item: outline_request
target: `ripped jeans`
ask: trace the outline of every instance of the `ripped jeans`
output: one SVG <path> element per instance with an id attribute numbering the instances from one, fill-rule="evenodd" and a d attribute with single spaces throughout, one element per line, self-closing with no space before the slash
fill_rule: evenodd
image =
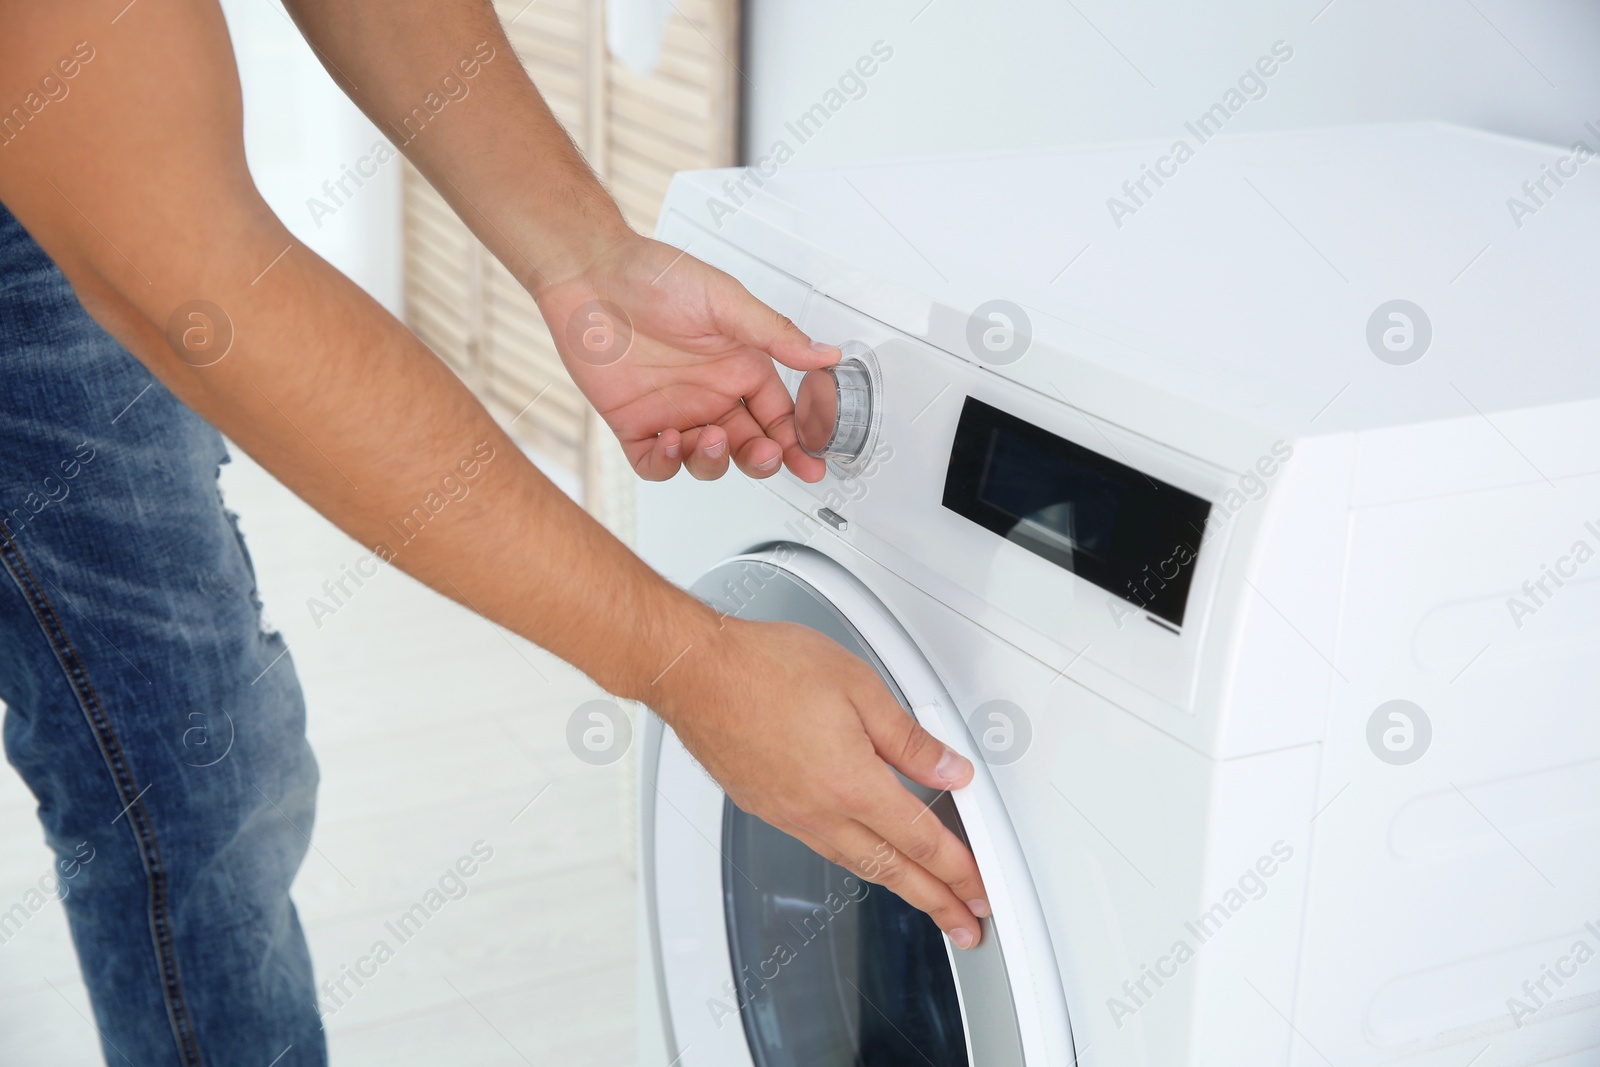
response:
<path id="1" fill-rule="evenodd" d="M 308 847 L 317 783 L 298 681 L 282 638 L 262 631 L 251 560 L 217 489 L 217 472 L 227 453 L 220 435 L 173 396 L 84 312 L 63 275 L 11 215 L 0 206 L 0 682 L 6 755 L 37 798 L 39 820 L 58 862 L 37 883 L 63 901 L 106 1060 L 111 1064 L 309 1067 L 326 1063 L 310 960 L 289 888 Z M 8 970 L 4 945 L 30 917 L 27 899 L 0 916 L 0 974 Z"/>

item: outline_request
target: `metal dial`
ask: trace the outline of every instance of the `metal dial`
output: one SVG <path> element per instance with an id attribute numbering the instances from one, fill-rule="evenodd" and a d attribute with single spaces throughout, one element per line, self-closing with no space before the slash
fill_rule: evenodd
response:
<path id="1" fill-rule="evenodd" d="M 847 464 L 862 457 L 870 440 L 875 419 L 874 368 L 870 365 L 871 351 L 860 345 L 851 344 L 842 347 L 847 356 L 832 367 L 810 371 L 801 379 L 796 398 L 796 420 L 799 442 L 809 454 Z M 853 355 L 853 349 L 865 350 Z"/>

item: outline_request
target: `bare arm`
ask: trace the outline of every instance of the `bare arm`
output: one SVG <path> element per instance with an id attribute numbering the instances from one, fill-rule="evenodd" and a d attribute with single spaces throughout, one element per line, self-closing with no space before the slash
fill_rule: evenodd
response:
<path id="1" fill-rule="evenodd" d="M 484 243 L 531 292 L 580 272 L 603 250 L 633 234 L 523 70 L 490 3 L 477 0 L 357 0 L 350 2 L 291 0 L 286 5 L 333 78 L 439 190 Z"/>
<path id="2" fill-rule="evenodd" d="M 65 272 L 87 310 L 171 389 L 299 494 L 363 544 L 390 548 L 398 565 L 427 584 L 574 663 L 615 694 L 645 701 L 665 715 L 737 802 L 844 863 L 870 862 L 885 839 L 897 857 L 870 872 L 954 932 L 978 929 L 965 902 L 983 897 L 972 857 L 895 782 L 889 764 L 936 788 L 966 781 L 966 761 L 939 765 L 944 749 L 912 724 L 866 667 L 808 630 L 718 619 L 650 570 L 543 478 L 443 364 L 358 288 L 292 239 L 258 196 L 244 164 L 238 85 L 222 14 L 210 0 L 39 6 L 15 0 L 0 5 L 0 101 L 20 100 L 85 41 L 71 89 L 0 146 L 0 197 Z M 629 234 L 510 56 L 487 5 L 456 1 L 411 20 L 416 5 L 342 4 L 337 19 L 302 3 L 296 10 L 320 50 L 355 79 L 369 108 L 399 107 L 437 60 L 448 67 L 486 38 L 504 52 L 478 73 L 483 119 L 431 128 L 408 147 L 496 251 L 521 266 L 549 316 L 564 292 L 615 294 L 639 309 L 641 347 L 616 374 L 579 381 L 623 437 L 643 474 L 668 477 L 682 460 L 667 455 L 670 429 L 699 477 L 720 474 L 730 453 L 762 475 L 761 460 L 785 448 L 775 396 L 752 400 L 772 368 L 763 351 L 826 363 L 795 330 L 716 271 L 690 260 L 659 308 L 639 302 L 638 268 L 658 245 Z M 481 461 L 475 491 L 431 518 L 422 536 L 400 544 L 395 525 L 471 457 Z M 226 357 L 186 345 L 176 315 L 196 299 L 222 308 L 234 336 Z M 676 389 L 683 400 L 731 391 L 739 410 L 706 425 L 669 425 L 649 397 Z M 352 33 L 345 12 L 363 13 L 362 33 Z"/>
<path id="3" fill-rule="evenodd" d="M 574 380 L 615 430 L 641 476 L 664 479 L 684 465 L 697 477 L 718 477 L 732 461 L 753 478 L 773 475 L 781 462 L 807 481 L 822 478 L 824 464 L 802 451 L 795 438 L 790 400 L 772 366 L 772 359 L 802 369 L 825 365 L 839 357 L 830 345 L 816 351 L 802 333 L 723 274 L 631 231 L 519 64 L 488 0 L 289 0 L 288 6 L 332 76 L 426 176 L 474 232 L 539 302 Z M 582 305 L 597 298 L 622 306 L 636 332 L 625 363 L 600 367 L 569 350 L 563 327 Z M 682 445 L 676 457 L 665 454 L 674 443 Z"/>

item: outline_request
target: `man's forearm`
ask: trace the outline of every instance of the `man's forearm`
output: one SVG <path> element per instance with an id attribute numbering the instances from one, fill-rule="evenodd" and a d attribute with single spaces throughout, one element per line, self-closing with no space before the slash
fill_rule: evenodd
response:
<path id="1" fill-rule="evenodd" d="M 0 152 L 0 197 L 67 274 L 88 310 L 183 399 L 340 527 L 368 546 L 388 546 L 401 568 L 578 665 L 617 693 L 637 697 L 699 627 L 714 628 L 709 612 L 659 578 L 572 503 L 527 461 L 460 382 L 420 342 L 357 287 L 292 239 L 258 197 L 243 165 L 236 80 L 220 12 L 207 4 L 134 7 L 76 80 L 70 100 Z M 0 44 L 0 89 L 15 97 L 15 87 L 117 11 L 15 6 Z M 442 481 L 480 453 L 492 449 L 466 496 L 439 508 Z M 185 332 L 232 338 L 226 353 L 186 347 Z M 209 307 L 197 320 L 186 309 L 199 299 Z M 420 506 L 428 521 L 405 524 Z"/>
<path id="2" fill-rule="evenodd" d="M 334 78 L 443 195 L 489 249 L 532 293 L 569 277 L 628 232 L 620 213 L 528 78 L 506 38 L 490 0 L 289 0 L 288 8 Z"/>
<path id="3" fill-rule="evenodd" d="M 916 724 L 869 666 L 824 636 L 799 625 L 724 620 L 657 577 L 539 475 L 449 371 L 393 318 L 290 236 L 258 196 L 244 162 L 237 80 L 222 15 L 211 0 L 83 0 L 71 5 L 0 0 L 0 99 L 19 99 L 66 54 L 85 55 L 70 92 L 0 150 L 0 198 L 65 273 L 87 309 L 174 391 L 326 516 L 437 589 L 563 656 L 617 694 L 649 700 L 736 803 L 925 909 L 958 946 L 975 944 L 988 906 L 973 857 L 889 769 L 932 789 L 962 788 L 972 768 Z M 822 478 L 822 462 L 799 448 L 792 403 L 771 362 L 813 371 L 838 359 L 726 276 L 680 251 L 629 233 L 509 56 L 483 64 L 466 107 L 433 118 L 407 148 L 558 321 L 602 295 L 634 308 L 629 346 L 598 362 L 562 349 L 569 368 L 646 477 L 721 477 L 731 460 L 753 478 L 774 475 L 781 459 L 799 477 Z M 302 0 L 299 14 L 322 49 L 381 120 L 484 40 L 501 49 L 486 3 L 313 5 Z M 474 479 L 469 493 L 446 478 Z"/>
<path id="4" fill-rule="evenodd" d="M 447 368 L 387 313 L 326 264 L 298 249 L 271 271 L 272 288 L 247 304 L 242 293 L 234 301 L 237 331 L 250 330 L 249 341 L 216 366 L 173 381 L 186 400 L 358 540 L 442 593 L 579 666 L 614 693 L 643 699 L 652 680 L 686 644 L 714 626 L 709 614 L 652 572 L 538 471 Z"/>

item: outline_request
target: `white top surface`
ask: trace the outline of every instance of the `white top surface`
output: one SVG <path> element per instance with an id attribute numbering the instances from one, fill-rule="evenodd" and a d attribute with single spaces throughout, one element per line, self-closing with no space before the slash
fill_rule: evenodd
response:
<path id="1" fill-rule="evenodd" d="M 1075 368 L 1092 377 L 1101 370 L 1264 428 L 1305 436 L 1541 407 L 1600 397 L 1595 318 L 1600 268 L 1600 158 L 1578 164 L 1571 150 L 1441 125 L 1408 124 L 1199 139 L 1187 128 L 1175 132 L 1195 151 L 1160 188 L 1148 179 L 1139 205 L 1122 187 L 1173 150 L 1171 141 L 1021 155 L 831 168 L 780 168 L 752 198 L 724 191 L 740 170 L 683 175 L 668 204 L 695 223 L 891 325 L 965 356 L 966 317 L 983 301 L 1002 297 L 1028 308 L 1036 340 L 1021 361 L 997 370 L 1044 392 L 1070 392 Z M 1367 345 L 1367 322 L 1380 304 L 1399 298 L 1419 304 L 1432 322 L 1432 344 L 1420 361 L 1402 367 L 1381 361 Z M 1524 189 L 1565 156 L 1574 175 L 1532 198 Z M 1136 209 L 1117 224 L 1107 203 L 1111 196 Z M 1537 209 L 1516 220 L 1507 203 L 1512 196 Z M 1600 150 L 1600 129 L 1572 134 Z"/>

